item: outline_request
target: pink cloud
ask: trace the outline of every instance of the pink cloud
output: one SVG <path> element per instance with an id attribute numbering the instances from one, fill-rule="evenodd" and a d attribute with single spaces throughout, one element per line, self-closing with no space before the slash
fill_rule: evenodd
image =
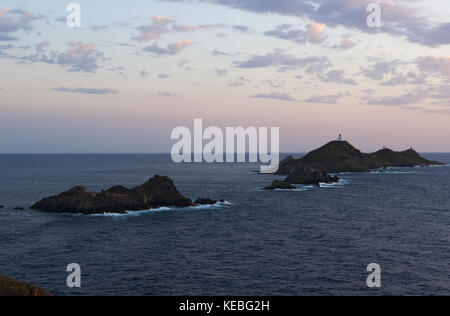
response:
<path id="1" fill-rule="evenodd" d="M 311 43 L 317 43 L 315 44 L 322 43 L 327 38 L 326 34 L 324 32 L 326 26 L 325 24 L 317 23 L 314 22 L 310 24 L 307 27 L 308 38 Z"/>
<path id="2" fill-rule="evenodd" d="M 189 39 L 187 39 L 183 41 L 179 41 L 175 43 L 169 44 L 168 49 L 173 52 L 176 53 L 178 53 L 185 49 L 193 44 L 191 40 Z"/>
<path id="3" fill-rule="evenodd" d="M 422 57 L 416 60 L 419 70 L 420 70 L 426 73 L 436 73 L 449 77 L 450 75 L 450 56 L 439 57 L 435 56 L 428 56 L 426 57 Z"/>
<path id="4" fill-rule="evenodd" d="M 357 44 L 351 39 L 347 37 L 342 37 L 342 38 L 338 44 L 332 47 L 336 49 L 347 50 L 354 48 Z"/>
<path id="5" fill-rule="evenodd" d="M 9 11 L 10 13 L 10 9 L 3 5 L 1 9 L 0 10 L 0 18 L 1 18 L 7 14 Z"/>
<path id="6" fill-rule="evenodd" d="M 153 23 L 149 25 L 143 25 L 138 28 L 141 34 L 139 36 L 132 38 L 139 41 L 143 41 L 155 39 L 159 38 L 163 34 L 168 33 L 172 30 L 168 26 L 176 22 L 175 19 L 164 17 L 166 16 L 156 16 L 152 18 Z"/>

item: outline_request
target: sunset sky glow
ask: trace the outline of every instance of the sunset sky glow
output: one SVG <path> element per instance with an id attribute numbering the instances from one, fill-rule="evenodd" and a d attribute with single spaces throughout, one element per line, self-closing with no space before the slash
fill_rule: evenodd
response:
<path id="1" fill-rule="evenodd" d="M 306 152 L 341 134 L 355 146 L 367 152 L 387 146 L 397 150 L 413 147 L 422 152 L 450 152 L 450 5 L 443 0 L 380 0 L 383 26 L 378 29 L 368 28 L 366 6 L 374 0 L 276 0 L 185 0 L 76 1 L 81 7 L 82 28 L 73 30 L 66 25 L 66 6 L 71 2 L 43 0 L 0 1 L 0 153 L 86 153 L 169 152 L 173 142 L 170 138 L 170 131 L 177 126 L 192 127 L 194 118 L 201 118 L 208 126 L 257 126 L 280 127 L 282 152 Z"/>

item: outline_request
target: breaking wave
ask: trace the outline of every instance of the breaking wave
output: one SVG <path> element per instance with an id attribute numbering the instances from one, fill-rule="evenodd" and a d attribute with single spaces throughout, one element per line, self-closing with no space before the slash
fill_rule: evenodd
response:
<path id="1" fill-rule="evenodd" d="M 369 173 L 374 174 L 415 174 L 418 172 L 414 171 L 397 171 L 389 169 L 387 170 L 374 170 Z"/>
<path id="2" fill-rule="evenodd" d="M 189 207 L 179 208 L 181 207 L 163 207 L 159 208 L 140 211 L 127 211 L 124 213 L 112 213 L 92 214 L 88 215 L 78 214 L 65 214 L 71 216 L 76 216 L 99 217 L 110 217 L 114 218 L 129 217 L 133 217 L 140 216 L 148 214 L 172 211 L 194 210 L 211 209 L 217 209 L 234 205 L 228 201 L 223 201 L 210 205 L 201 205 Z"/>
<path id="3" fill-rule="evenodd" d="M 334 188 L 343 186 L 348 184 L 349 182 L 348 180 L 344 179 L 340 179 L 338 182 L 332 183 L 331 184 L 327 183 L 320 183 L 320 188 Z"/>

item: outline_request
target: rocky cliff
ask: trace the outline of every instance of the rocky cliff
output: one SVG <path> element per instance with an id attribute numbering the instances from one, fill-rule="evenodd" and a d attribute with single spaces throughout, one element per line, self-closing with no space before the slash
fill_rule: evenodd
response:
<path id="1" fill-rule="evenodd" d="M 78 186 L 71 189 L 58 195 L 45 198 L 30 208 L 46 212 L 63 213 L 98 214 L 107 213 L 123 213 L 127 211 L 139 211 L 169 206 L 178 207 L 187 207 L 196 205 L 191 200 L 183 196 L 176 188 L 172 180 L 167 177 L 156 176 L 151 179 L 142 185 L 131 189 L 126 188 L 122 186 L 116 186 L 100 193 L 90 192 L 83 186 Z"/>
<path id="2" fill-rule="evenodd" d="M 29 284 L 23 283 L 20 282 L 5 276 L 0 275 L 0 296 L 51 296 L 50 294 L 43 290 L 39 288 L 33 286 Z"/>
<path id="3" fill-rule="evenodd" d="M 294 159 L 291 155 L 281 162 L 277 175 L 288 175 L 284 182 L 288 184 L 308 184 L 331 183 L 339 181 L 338 177 L 329 176 L 329 173 L 350 172 L 367 172 L 374 169 L 389 167 L 403 167 L 424 166 L 437 165 L 442 163 L 425 159 L 412 149 L 400 152 L 396 152 L 386 148 L 371 154 L 366 154 L 357 149 L 349 143 L 345 141 L 333 141 L 311 152 L 299 159 Z M 272 185 L 275 189 L 279 187 L 285 187 L 286 184 L 278 182 Z"/>

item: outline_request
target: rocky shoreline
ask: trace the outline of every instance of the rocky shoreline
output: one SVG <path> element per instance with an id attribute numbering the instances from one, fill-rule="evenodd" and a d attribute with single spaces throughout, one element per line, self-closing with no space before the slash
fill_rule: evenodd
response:
<path id="1" fill-rule="evenodd" d="M 442 163 L 425 159 L 412 149 L 400 152 L 396 152 L 386 148 L 371 154 L 364 154 L 346 141 L 332 141 L 320 148 L 309 153 L 301 159 L 294 159 L 291 155 L 281 162 L 277 174 L 287 176 L 284 181 L 275 180 L 271 186 L 266 187 L 265 190 L 285 189 L 291 187 L 296 184 L 303 185 L 320 185 L 320 183 L 325 183 L 330 184 L 339 182 L 339 177 L 330 175 L 330 173 L 355 172 L 368 172 L 373 170 L 391 167 L 410 167 L 421 166 L 442 165 Z"/>
<path id="2" fill-rule="evenodd" d="M 29 284 L 20 282 L 8 277 L 0 275 L 0 296 L 4 297 L 13 296 L 52 296 L 51 294 L 42 289 Z"/>
<path id="3" fill-rule="evenodd" d="M 89 192 L 84 186 L 78 186 L 57 195 L 45 198 L 33 205 L 31 209 L 38 210 L 43 212 L 60 213 L 72 213 L 88 215 L 109 213 L 124 214 L 128 211 L 141 211 L 166 207 L 191 207 L 201 205 L 212 205 L 217 203 L 218 201 L 203 198 L 199 199 L 194 202 L 190 199 L 183 196 L 176 188 L 172 180 L 167 177 L 157 175 L 142 185 L 131 189 L 126 188 L 122 186 L 115 186 L 105 191 L 99 193 L 95 192 Z"/>

